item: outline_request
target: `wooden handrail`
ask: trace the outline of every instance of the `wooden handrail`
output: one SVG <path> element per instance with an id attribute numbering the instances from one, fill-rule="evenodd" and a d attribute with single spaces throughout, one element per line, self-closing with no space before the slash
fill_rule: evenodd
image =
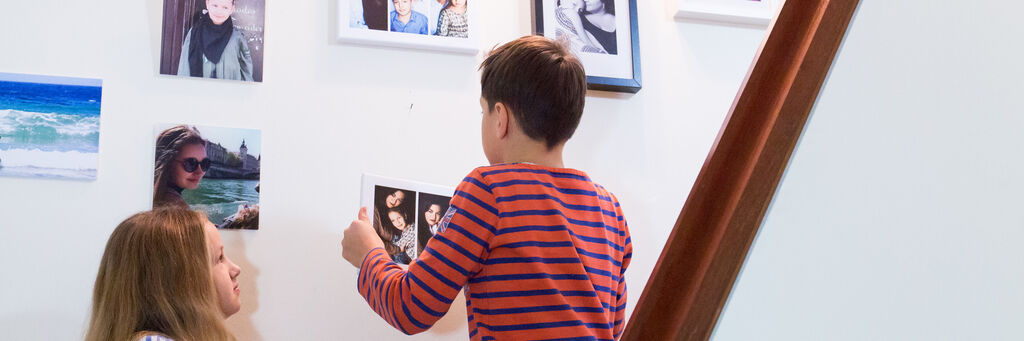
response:
<path id="1" fill-rule="evenodd" d="M 710 338 L 804 126 L 854 14 L 859 0 L 786 0 L 759 50 L 750 70 L 711 151 L 702 168 L 672 232 L 623 334 L 622 340 L 706 340 Z"/>

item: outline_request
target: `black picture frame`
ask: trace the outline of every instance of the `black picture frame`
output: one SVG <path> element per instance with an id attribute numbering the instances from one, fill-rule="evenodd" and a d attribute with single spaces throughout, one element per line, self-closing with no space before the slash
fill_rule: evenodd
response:
<path id="1" fill-rule="evenodd" d="M 630 41 L 631 54 L 632 78 L 618 78 L 587 75 L 588 90 L 609 91 L 613 92 L 636 93 L 642 88 L 642 78 L 640 58 L 639 38 L 637 4 L 637 0 L 627 0 L 629 9 Z M 533 0 L 532 7 L 533 34 L 543 36 L 545 31 L 544 22 L 544 0 Z"/>

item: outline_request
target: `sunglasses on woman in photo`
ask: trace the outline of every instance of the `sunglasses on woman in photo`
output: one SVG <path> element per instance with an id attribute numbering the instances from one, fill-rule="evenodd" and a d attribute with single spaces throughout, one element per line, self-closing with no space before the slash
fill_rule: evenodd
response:
<path id="1" fill-rule="evenodd" d="M 201 161 L 196 158 L 186 158 L 186 159 L 178 161 L 182 163 L 182 165 L 184 170 L 189 173 L 193 173 L 201 167 L 204 172 L 210 170 L 211 161 L 209 158 L 205 158 Z"/>

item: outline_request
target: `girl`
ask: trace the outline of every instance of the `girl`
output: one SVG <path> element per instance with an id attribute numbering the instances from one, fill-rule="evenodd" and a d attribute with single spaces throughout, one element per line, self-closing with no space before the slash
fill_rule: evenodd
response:
<path id="1" fill-rule="evenodd" d="M 451 0 L 442 10 L 438 20 L 438 35 L 450 37 L 468 38 L 469 30 L 467 12 L 467 0 Z"/>
<path id="2" fill-rule="evenodd" d="M 224 253 L 218 232 L 202 213 L 186 209 L 166 208 L 137 214 L 123 221 L 110 236 L 101 261 L 94 289 L 92 312 L 86 341 L 187 340 L 235 341 L 234 337 L 225 329 L 225 319 L 240 309 L 238 278 L 241 269 L 229 260 Z"/>
<path id="3" fill-rule="evenodd" d="M 206 154 L 206 141 L 195 128 L 184 125 L 180 125 L 163 131 L 158 137 L 156 143 L 154 189 L 153 207 L 172 206 L 188 209 L 188 205 L 182 197 L 181 192 L 185 189 L 195 189 L 199 186 L 199 182 L 210 168 L 210 162 Z"/>
<path id="4" fill-rule="evenodd" d="M 408 223 L 408 215 L 397 209 L 392 209 L 388 211 L 388 217 L 392 225 L 398 232 L 392 238 L 392 243 L 396 245 L 402 254 L 392 255 L 399 263 L 398 259 L 408 259 L 403 263 L 408 264 L 416 254 L 416 232 L 413 224 Z"/>

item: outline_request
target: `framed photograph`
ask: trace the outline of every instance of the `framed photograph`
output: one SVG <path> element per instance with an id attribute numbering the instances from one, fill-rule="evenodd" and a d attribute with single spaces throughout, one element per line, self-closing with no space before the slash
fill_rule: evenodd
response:
<path id="1" fill-rule="evenodd" d="M 567 41 L 573 51 L 579 56 L 587 73 L 588 89 L 595 90 L 636 93 L 641 89 L 641 77 L 637 9 L 637 0 L 534 0 L 533 7 L 534 34 Z"/>
<path id="2" fill-rule="evenodd" d="M 95 180 L 97 176 L 102 88 L 102 81 L 98 79 L 60 77 L 22 74 L 0 73 L 0 176 L 67 179 L 80 180 Z"/>
<path id="3" fill-rule="evenodd" d="M 367 208 L 373 228 L 384 243 L 386 251 L 395 263 L 408 265 L 422 253 L 425 246 L 432 236 L 437 233 L 442 221 L 446 217 L 454 188 L 365 174 L 362 178 L 362 187 L 361 206 Z"/>
<path id="4" fill-rule="evenodd" d="M 775 9 L 783 0 L 679 0 L 678 10 L 676 14 L 677 19 L 737 24 L 768 27 Z"/>
<path id="5" fill-rule="evenodd" d="M 473 6 L 477 0 L 338 0 L 338 24 L 337 41 L 345 43 L 418 49 L 435 50 L 463 54 L 476 54 L 478 50 L 478 12 Z"/>
<path id="6" fill-rule="evenodd" d="M 264 33 L 264 12 L 265 0 L 164 0 L 164 4 L 160 67 L 160 73 L 166 75 L 222 79 L 256 82 L 263 82 Z"/>
<path id="7" fill-rule="evenodd" d="M 165 125 L 157 127 L 155 152 L 153 208 L 168 206 L 188 207 L 205 213 L 211 222 L 221 229 L 259 230 L 259 201 L 261 158 L 261 134 L 259 130 L 185 125 Z"/>

